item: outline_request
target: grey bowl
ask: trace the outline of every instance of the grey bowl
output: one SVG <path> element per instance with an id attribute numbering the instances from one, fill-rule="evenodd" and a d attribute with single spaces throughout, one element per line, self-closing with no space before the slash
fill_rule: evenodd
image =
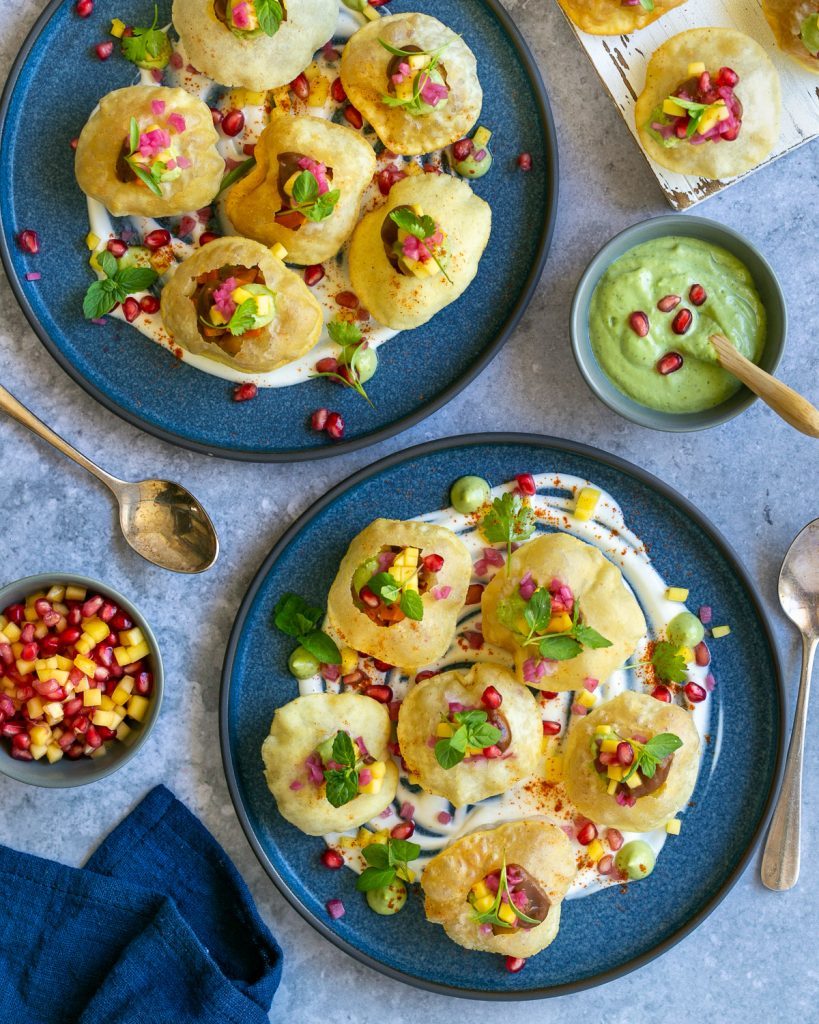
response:
<path id="1" fill-rule="evenodd" d="M 64 758 L 52 764 L 43 759 L 36 761 L 20 761 L 11 757 L 5 739 L 0 739 L 0 772 L 17 781 L 48 788 L 65 788 L 79 786 L 98 781 L 114 773 L 134 757 L 147 738 L 159 715 L 164 685 L 164 677 L 161 656 L 155 635 L 138 609 L 123 595 L 110 586 L 93 579 L 72 573 L 52 572 L 26 577 L 0 588 L 0 611 L 13 603 L 23 601 L 32 592 L 58 584 L 76 584 L 108 597 L 124 610 L 142 632 L 151 649 L 154 687 L 147 716 L 142 723 L 132 723 L 132 732 L 126 741 L 112 744 L 103 758 L 82 758 L 72 762 Z"/>
<path id="2" fill-rule="evenodd" d="M 594 257 L 578 283 L 571 309 L 570 326 L 573 351 L 578 366 L 589 387 L 607 406 L 624 417 L 643 426 L 666 431 L 681 432 L 703 429 L 723 423 L 744 411 L 756 400 L 756 396 L 744 386 L 726 401 L 710 409 L 694 413 L 671 413 L 655 410 L 639 404 L 619 390 L 601 369 L 592 351 L 588 327 L 590 302 L 596 285 L 611 263 L 637 245 L 650 240 L 671 235 L 690 237 L 722 247 L 742 261 L 750 272 L 767 313 L 767 337 L 760 364 L 769 373 L 774 373 L 783 353 L 787 329 L 787 316 L 784 297 L 774 271 L 757 249 L 740 234 L 715 221 L 687 215 L 666 215 L 636 224 L 615 236 Z"/>

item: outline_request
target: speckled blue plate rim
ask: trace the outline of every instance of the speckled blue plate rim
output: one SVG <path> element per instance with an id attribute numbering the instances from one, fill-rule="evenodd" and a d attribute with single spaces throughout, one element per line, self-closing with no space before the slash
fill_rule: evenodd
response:
<path id="1" fill-rule="evenodd" d="M 376 444 L 414 426 L 444 406 L 463 390 L 483 371 L 513 334 L 533 297 L 546 263 L 556 221 L 558 197 L 559 165 L 556 129 L 545 85 L 535 58 L 515 22 L 499 0 L 481 0 L 495 16 L 517 52 L 532 88 L 532 97 L 544 127 L 547 163 L 546 174 L 546 214 L 535 256 L 518 298 L 495 338 L 474 361 L 451 385 L 428 402 L 419 405 L 412 413 L 360 437 L 314 448 L 257 451 L 205 444 L 179 436 L 123 408 L 77 370 L 44 328 L 28 299 L 11 257 L 15 226 L 4 222 L 3 204 L 0 202 L 0 258 L 13 292 L 30 325 L 48 352 L 68 375 L 97 402 L 130 424 L 166 442 L 202 454 L 246 462 L 286 463 L 333 457 Z M 13 64 L 0 97 L 0 154 L 4 146 L 7 117 L 17 83 L 29 55 L 50 19 L 66 0 L 51 0 L 30 30 Z"/>
<path id="2" fill-rule="evenodd" d="M 585 444 L 547 435 L 510 432 L 467 434 L 435 439 L 389 455 L 345 478 L 300 515 L 281 537 L 258 569 L 236 614 L 226 650 L 220 688 L 219 713 L 220 748 L 228 789 L 238 818 L 247 839 L 265 871 L 291 906 L 317 931 L 339 949 L 382 974 L 416 988 L 448 996 L 498 1002 L 551 998 L 586 990 L 622 977 L 660 957 L 698 927 L 720 904 L 740 878 L 751 859 L 766 829 L 781 772 L 785 729 L 784 717 L 785 697 L 779 653 L 767 617 L 749 573 L 725 537 L 688 499 L 648 471 L 619 457 Z M 523 446 L 550 448 L 596 461 L 652 489 L 676 507 L 696 525 L 717 548 L 744 589 L 761 626 L 774 671 L 778 723 L 775 760 L 762 813 L 745 850 L 720 888 L 685 924 L 647 952 L 609 970 L 568 983 L 519 991 L 492 991 L 457 987 L 409 974 L 369 956 L 334 932 L 326 922 L 306 908 L 266 855 L 251 826 L 241 798 L 229 737 L 228 716 L 233 666 L 246 621 L 260 589 L 276 561 L 307 524 L 343 494 L 372 477 L 418 457 L 455 448 L 517 444 Z"/>

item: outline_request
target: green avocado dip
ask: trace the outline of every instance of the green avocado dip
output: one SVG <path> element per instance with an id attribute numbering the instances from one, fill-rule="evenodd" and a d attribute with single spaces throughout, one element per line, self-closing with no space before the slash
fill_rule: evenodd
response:
<path id="1" fill-rule="evenodd" d="M 748 270 L 742 262 L 721 247 L 687 237 L 670 236 L 647 241 L 631 249 L 613 263 L 599 281 L 592 296 L 589 313 L 589 332 L 592 349 L 601 369 L 619 390 L 643 406 L 670 413 L 692 413 L 717 406 L 741 388 L 740 382 L 720 367 L 708 338 L 715 333 L 724 334 L 742 355 L 758 363 L 766 340 L 766 313 Z"/>

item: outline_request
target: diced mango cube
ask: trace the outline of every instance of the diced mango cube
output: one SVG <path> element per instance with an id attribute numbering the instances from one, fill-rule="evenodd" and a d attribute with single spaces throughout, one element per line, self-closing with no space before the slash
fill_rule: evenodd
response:
<path id="1" fill-rule="evenodd" d="M 712 637 L 716 639 L 721 638 L 730 634 L 731 630 L 730 626 L 726 625 L 722 625 L 718 626 L 714 626 L 712 629 Z"/>
<path id="2" fill-rule="evenodd" d="M 482 879 L 471 886 L 471 891 L 476 899 L 483 897 L 490 894 L 486 881 Z"/>
<path id="3" fill-rule="evenodd" d="M 97 688 L 90 689 L 86 689 L 83 694 L 83 707 L 96 707 L 100 706 L 102 697 L 103 695 L 101 690 Z"/>
<path id="4" fill-rule="evenodd" d="M 612 796 L 616 794 L 618 785 L 618 780 L 612 779 L 609 783 L 607 787 L 607 794 Z"/>
<path id="5" fill-rule="evenodd" d="M 26 702 L 27 713 L 31 719 L 37 719 L 43 716 L 43 703 L 40 697 L 35 695 Z"/>
<path id="6" fill-rule="evenodd" d="M 679 648 L 677 653 L 681 656 L 686 663 L 691 663 L 694 659 L 694 653 L 689 647 L 683 646 Z"/>
<path id="7" fill-rule="evenodd" d="M 47 745 L 51 738 L 52 734 L 51 728 L 45 724 L 41 724 L 33 727 L 30 731 L 30 736 L 32 744 L 43 745 Z"/>
<path id="8" fill-rule="evenodd" d="M 127 704 L 130 697 L 130 692 L 122 687 L 121 685 L 118 685 L 111 695 L 111 699 L 116 705 L 123 706 Z"/>
<path id="9" fill-rule="evenodd" d="M 592 861 L 596 862 L 600 860 L 604 854 L 604 850 L 603 845 L 597 837 L 587 847 L 587 855 Z"/>
<path id="10" fill-rule="evenodd" d="M 86 236 L 85 240 L 87 248 L 91 251 L 95 250 L 100 243 L 100 237 L 93 232 L 89 232 Z M 74 597 L 70 594 L 70 590 L 77 589 L 69 586 L 66 591 L 66 600 L 84 600 L 85 592 L 83 589 L 83 598 L 78 598 Z"/>
<path id="11" fill-rule="evenodd" d="M 609 765 L 607 768 L 607 777 L 612 780 L 621 781 L 623 777 L 623 768 L 619 765 Z"/>
<path id="12" fill-rule="evenodd" d="M 137 626 L 133 628 L 119 632 L 119 639 L 122 646 L 128 647 L 140 644 L 145 640 L 141 630 Z M 106 628 L 106 636 L 107 634 L 107 626 Z"/>
<path id="13" fill-rule="evenodd" d="M 596 702 L 596 698 L 594 694 L 584 689 L 575 695 L 575 703 L 579 704 L 584 707 L 590 708 L 593 707 Z"/>
<path id="14" fill-rule="evenodd" d="M 686 115 L 687 111 L 672 99 L 669 97 L 664 100 L 662 106 L 663 113 L 673 117 L 680 117 Z"/>
<path id="15" fill-rule="evenodd" d="M 96 617 L 82 621 L 82 628 L 84 632 L 94 640 L 95 644 L 100 643 L 108 637 L 110 631 L 107 623 Z"/>
<path id="16" fill-rule="evenodd" d="M 560 781 L 563 775 L 562 768 L 562 757 L 558 756 L 550 756 L 546 758 L 544 769 L 544 777 L 546 781 L 553 782 Z"/>
<path id="17" fill-rule="evenodd" d="M 56 743 L 52 743 L 47 746 L 46 755 L 48 761 L 53 764 L 60 760 L 64 755 L 63 750 Z"/>
<path id="18" fill-rule="evenodd" d="M 666 824 L 666 833 L 672 835 L 679 835 L 681 831 L 681 826 L 682 822 L 681 819 L 675 818 L 670 820 Z"/>
<path id="19" fill-rule="evenodd" d="M 386 763 L 379 761 L 377 761 L 369 766 L 373 778 L 384 778 L 386 771 Z"/>
<path id="20" fill-rule="evenodd" d="M 124 32 L 126 27 L 125 23 L 118 18 L 114 18 L 111 23 L 110 34 L 116 38 L 121 38 Z"/>
<path id="21" fill-rule="evenodd" d="M 604 739 L 600 746 L 601 752 L 612 753 L 616 753 L 619 743 L 619 742 L 615 737 L 614 739 Z"/>
<path id="22" fill-rule="evenodd" d="M 634 789 L 638 788 L 641 784 L 641 780 L 639 774 L 635 770 L 629 777 L 624 780 L 629 788 Z"/>
<path id="23" fill-rule="evenodd" d="M 25 659 L 19 658 L 16 662 L 16 670 L 22 675 L 28 674 L 34 671 L 35 667 L 34 661 L 26 661 Z"/>
<path id="24" fill-rule="evenodd" d="M 513 909 L 508 903 L 501 903 L 498 909 L 498 917 L 507 924 L 514 925 L 517 919 Z"/>
<path id="25" fill-rule="evenodd" d="M 705 64 L 702 62 L 692 62 L 688 64 L 687 73 L 689 77 L 699 76 L 705 72 L 706 68 Z"/>
<path id="26" fill-rule="evenodd" d="M 611 725 L 599 725 L 595 727 L 594 734 L 597 736 L 604 736 L 609 735 L 612 731 Z"/>
<path id="27" fill-rule="evenodd" d="M 72 660 L 61 655 L 57 655 L 55 658 L 56 663 L 56 667 L 61 670 L 70 670 L 72 667 Z"/>
<path id="28" fill-rule="evenodd" d="M 689 590 L 685 588 L 675 587 L 670 587 L 666 589 L 665 596 L 668 601 L 684 603 L 688 598 L 689 594 Z"/>
<path id="29" fill-rule="evenodd" d="M 110 696 L 104 693 L 101 694 L 99 706 L 105 711 L 109 711 L 113 710 L 116 706 Z"/>
<path id="30" fill-rule="evenodd" d="M 93 751 L 93 748 L 90 752 L 90 758 L 97 759 L 102 757 L 107 754 L 107 744 L 104 743 Z"/>
<path id="31" fill-rule="evenodd" d="M 131 734 L 131 727 L 124 721 L 116 728 L 116 736 L 118 740 L 123 741 Z"/>
<path id="32" fill-rule="evenodd" d="M 10 621 L 3 629 L 3 633 L 7 640 L 12 643 L 17 641 L 20 639 L 21 631 L 17 624 Z"/>
<path id="33" fill-rule="evenodd" d="M 476 151 L 486 147 L 492 138 L 492 132 L 484 126 L 480 126 L 476 129 L 472 140 Z"/>
<path id="34" fill-rule="evenodd" d="M 416 574 L 418 567 L 419 549 L 414 547 L 405 547 L 396 557 L 390 569 L 390 573 L 399 584 L 405 584 L 407 589 L 417 590 Z"/>
<path id="35" fill-rule="evenodd" d="M 29 750 L 34 760 L 38 760 L 45 756 L 47 749 L 46 745 L 32 743 L 30 743 Z"/>
<path id="36" fill-rule="evenodd" d="M 494 902 L 494 898 L 491 894 L 489 895 L 481 896 L 473 901 L 474 909 L 479 913 L 484 913 L 492 908 Z"/>
<path id="37" fill-rule="evenodd" d="M 95 645 L 95 641 L 90 635 L 83 633 L 74 645 L 76 650 L 79 654 L 88 655 Z"/>
<path id="38" fill-rule="evenodd" d="M 86 676 L 82 676 L 79 682 L 74 685 L 74 692 L 77 693 L 84 692 L 90 689 L 90 685 L 89 681 Z"/>
<path id="39" fill-rule="evenodd" d="M 135 645 L 128 647 L 129 664 L 133 663 L 149 656 L 150 652 L 149 646 L 145 640 Z"/>
<path id="40" fill-rule="evenodd" d="M 84 601 L 88 592 L 84 587 L 73 585 L 67 585 L 65 593 L 65 600 L 70 601 Z M 99 243 L 99 239 L 96 240 L 95 246 Z"/>
<path id="41" fill-rule="evenodd" d="M 82 654 L 78 654 L 74 660 L 74 666 L 85 675 L 93 678 L 97 667 L 96 663 Z"/>
<path id="42" fill-rule="evenodd" d="M 583 487 L 579 493 L 577 499 L 574 512 L 574 517 L 582 521 L 586 521 L 591 519 L 601 495 L 600 489 L 591 487 Z"/>
<path id="43" fill-rule="evenodd" d="M 46 599 L 51 602 L 62 602 L 65 595 L 65 587 L 60 585 L 55 585 L 50 588 L 46 594 Z"/>
<path id="44" fill-rule="evenodd" d="M 449 722 L 439 722 L 436 727 L 436 736 L 443 738 L 448 738 L 454 735 L 454 728 Z"/>
<path id="45" fill-rule="evenodd" d="M 572 628 L 572 621 L 571 616 L 567 613 L 563 612 L 556 615 L 552 616 L 546 630 L 547 633 L 562 633 Z"/>
<path id="46" fill-rule="evenodd" d="M 112 711 L 98 710 L 92 714 L 92 723 L 96 726 L 100 726 L 111 729 L 115 729 L 118 723 L 116 717 Z"/>
<path id="47" fill-rule="evenodd" d="M 270 251 L 273 256 L 279 260 L 284 261 L 288 254 L 288 250 L 280 243 L 276 243 L 270 247 Z"/>
<path id="48" fill-rule="evenodd" d="M 348 646 L 343 646 L 340 651 L 341 657 L 340 671 L 342 675 L 346 675 L 354 671 L 358 666 L 358 652 Z"/>
<path id="49" fill-rule="evenodd" d="M 123 667 L 131 663 L 131 658 L 130 660 L 128 649 L 122 646 L 114 647 L 114 656 L 119 666 Z"/>
<path id="50" fill-rule="evenodd" d="M 141 722 L 144 718 L 149 706 L 149 700 L 140 695 L 136 694 L 131 696 L 127 706 L 127 712 L 130 717 Z M 377 789 L 372 792 L 378 792 Z"/>
<path id="51" fill-rule="evenodd" d="M 370 782 L 365 785 L 359 787 L 359 793 L 374 794 L 379 793 L 383 785 L 383 778 L 377 778 L 373 777 Z"/>
<path id="52" fill-rule="evenodd" d="M 43 705 L 43 709 L 47 722 L 52 725 L 62 720 L 64 716 L 64 711 L 61 703 L 57 701 L 53 701 Z"/>

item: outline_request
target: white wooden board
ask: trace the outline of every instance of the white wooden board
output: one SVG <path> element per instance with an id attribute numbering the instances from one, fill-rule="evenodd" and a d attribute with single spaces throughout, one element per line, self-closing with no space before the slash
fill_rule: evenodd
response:
<path id="1" fill-rule="evenodd" d="M 782 116 L 780 137 L 771 155 L 760 167 L 787 154 L 801 145 L 819 137 L 819 76 L 812 74 L 778 49 L 758 0 L 689 0 L 647 27 L 631 35 L 601 37 L 584 33 L 570 22 L 579 41 L 613 99 L 633 136 L 637 139 L 634 117 L 634 104 L 644 85 L 646 65 L 652 54 L 667 39 L 687 29 L 715 26 L 735 28 L 752 37 L 765 48 L 778 70 L 782 87 Z M 738 177 L 722 180 L 683 175 L 665 169 L 646 157 L 669 203 L 677 210 L 690 207 L 760 169 L 756 168 Z"/>

